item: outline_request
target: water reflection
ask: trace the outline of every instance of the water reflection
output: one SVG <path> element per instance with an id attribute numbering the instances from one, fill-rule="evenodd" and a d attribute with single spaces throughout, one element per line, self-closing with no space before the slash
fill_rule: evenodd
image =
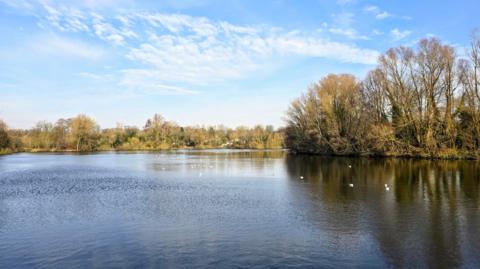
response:
<path id="1" fill-rule="evenodd" d="M 281 150 L 174 150 L 172 151 L 166 151 L 159 154 L 155 154 L 156 158 L 153 159 L 147 155 L 147 161 L 142 162 L 145 166 L 145 170 L 151 170 L 157 172 L 170 172 L 175 175 L 190 176 L 243 176 L 259 176 L 274 177 L 283 176 L 284 172 L 284 158 L 288 152 Z"/>
<path id="2" fill-rule="evenodd" d="M 365 268 L 380 267 L 480 267 L 480 212 L 479 208 L 480 168 L 478 161 L 436 161 L 393 159 L 332 158 L 289 155 L 282 151 L 236 151 L 209 150 L 204 151 L 125 152 L 84 155 L 64 154 L 17 154 L 0 158 L 0 268 L 30 267 L 38 268 L 133 267 L 176 267 L 187 268 L 210 267 L 317 267 L 338 268 L 357 266 Z"/>
<path id="3" fill-rule="evenodd" d="M 403 159 L 330 158 L 311 156 L 297 156 L 289 155 L 286 159 L 287 171 L 295 186 L 303 178 L 306 184 L 301 184 L 304 196 L 295 193 L 294 198 L 303 199 L 305 211 L 311 221 L 321 226 L 326 224 L 335 227 L 323 227 L 343 232 L 359 231 L 375 239 L 386 263 L 396 267 L 407 267 L 430 266 L 435 268 L 448 267 L 472 266 L 479 263 L 480 251 L 480 225 L 479 208 L 480 166 L 478 162 L 466 161 L 438 161 Z M 385 184 L 391 189 L 386 191 Z"/>

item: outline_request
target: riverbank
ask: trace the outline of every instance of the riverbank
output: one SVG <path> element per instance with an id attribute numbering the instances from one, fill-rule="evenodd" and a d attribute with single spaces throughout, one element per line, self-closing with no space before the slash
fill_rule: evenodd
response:
<path id="1" fill-rule="evenodd" d="M 0 156 L 2 155 L 6 155 L 16 153 L 18 153 L 18 151 L 14 151 L 9 149 L 1 149 L 0 152 Z"/>
<path id="2" fill-rule="evenodd" d="M 182 147 L 180 148 L 172 148 L 150 149 L 100 149 L 89 151 L 79 151 L 70 149 L 62 150 L 33 149 L 11 150 L 1 150 L 0 155 L 3 155 L 19 153 L 82 153 L 86 154 L 90 153 L 113 152 L 157 152 L 179 150 L 245 150 L 258 151 L 287 150 L 283 148 L 236 148 L 214 147 L 210 147 L 206 148 L 206 147 L 201 148 L 193 147 Z"/>
<path id="3" fill-rule="evenodd" d="M 326 156 L 349 157 L 381 158 L 394 158 L 417 159 L 444 160 L 480 160 L 480 152 L 474 152 L 476 153 L 461 151 L 454 151 L 450 150 L 446 151 L 439 151 L 438 153 L 434 154 L 419 151 L 417 152 L 402 153 L 388 152 L 353 152 L 341 153 L 325 152 L 311 151 L 289 150 L 290 153 L 297 155 L 309 155 Z"/>
<path id="4" fill-rule="evenodd" d="M 82 153 L 86 154 L 90 153 L 113 152 L 156 152 L 178 150 L 251 150 L 260 151 L 283 150 L 288 152 L 293 155 L 313 155 L 320 156 L 343 157 L 374 158 L 391 158 L 408 159 L 453 160 L 480 160 L 480 153 L 462 152 L 456 152 L 455 154 L 444 152 L 437 155 L 433 155 L 425 153 L 405 153 L 401 154 L 389 152 L 385 153 L 361 152 L 363 153 L 330 153 L 310 151 L 301 151 L 282 148 L 265 148 L 261 149 L 257 148 L 235 148 L 213 147 L 205 148 L 183 147 L 181 148 L 146 149 L 101 149 L 90 151 L 78 151 L 69 149 L 65 150 L 26 149 L 16 151 L 10 150 L 1 150 L 0 155 L 5 155 L 19 153 Z"/>

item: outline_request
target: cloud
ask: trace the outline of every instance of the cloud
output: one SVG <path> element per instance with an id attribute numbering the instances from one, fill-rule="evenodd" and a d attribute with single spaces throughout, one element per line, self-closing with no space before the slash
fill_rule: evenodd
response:
<path id="1" fill-rule="evenodd" d="M 356 0 L 338 0 L 336 1 L 338 5 L 342 5 L 342 6 L 344 5 L 351 4 L 356 2 Z"/>
<path id="2" fill-rule="evenodd" d="M 41 36 L 35 39 L 31 44 L 31 48 L 34 52 L 46 55 L 53 55 L 69 57 L 83 58 L 89 60 L 98 60 L 104 56 L 105 52 L 102 48 L 88 44 L 78 40 L 65 38 L 55 35 L 47 35 L 45 36 Z"/>
<path id="3" fill-rule="evenodd" d="M 356 30 L 352 28 L 348 28 L 344 29 L 345 28 L 338 28 L 333 27 L 326 29 L 331 33 L 344 36 L 350 39 L 360 39 L 367 40 L 370 38 L 366 36 L 358 34 Z"/>
<path id="4" fill-rule="evenodd" d="M 8 6 L 16 9 L 30 11 L 34 9 L 34 6 L 30 1 L 26 0 L 0 0 L 0 2 L 1 2 Z"/>
<path id="5" fill-rule="evenodd" d="M 380 10 L 377 6 L 369 5 L 371 6 L 366 6 L 364 9 L 365 12 L 376 13 L 380 12 Z"/>
<path id="6" fill-rule="evenodd" d="M 344 62 L 367 63 L 375 63 L 378 54 L 374 51 L 361 49 L 348 45 L 316 38 L 303 36 L 293 33 L 289 33 L 261 36 L 244 34 L 240 36 L 236 34 L 229 33 L 230 39 L 225 40 L 225 35 L 202 37 L 196 35 L 190 36 L 168 35 L 160 35 L 152 34 L 147 42 L 130 50 L 127 57 L 133 61 L 145 64 L 148 69 L 142 68 L 135 71 L 144 72 L 149 69 L 158 78 L 169 82 L 180 81 L 195 84 L 205 84 L 218 82 L 227 79 L 238 79 L 261 68 L 263 63 L 280 56 L 296 55 L 301 56 L 331 58 Z M 130 70 L 127 74 L 131 74 L 135 70 Z"/>
<path id="7" fill-rule="evenodd" d="M 198 94 L 198 92 L 181 87 L 164 83 L 162 76 L 159 76 L 160 72 L 153 70 L 145 69 L 143 70 L 137 69 L 122 70 L 123 75 L 119 85 L 123 86 L 128 89 L 135 94 L 141 94 L 184 95 Z"/>
<path id="8" fill-rule="evenodd" d="M 374 18 L 378 20 L 382 20 L 393 16 L 393 15 L 386 11 L 382 10 L 378 7 L 373 5 L 369 5 L 364 8 L 364 12 L 366 12 L 374 15 Z"/>
<path id="9" fill-rule="evenodd" d="M 86 7 L 90 9 L 100 9 L 116 7 L 121 6 L 132 6 L 134 1 L 130 0 L 77 0 L 77 5 Z"/>
<path id="10" fill-rule="evenodd" d="M 143 87 L 149 91 L 168 92 L 190 92 L 177 85 L 205 85 L 230 80 L 240 79 L 277 64 L 282 64 L 282 59 L 309 57 L 325 58 L 347 63 L 375 64 L 379 53 L 375 50 L 362 48 L 350 43 L 344 43 L 328 39 L 317 32 L 284 29 L 266 25 L 238 25 L 223 21 L 216 21 L 206 18 L 173 13 L 126 11 L 115 14 L 64 6 L 60 4 L 52 5 L 47 2 L 38 2 L 35 16 L 42 27 L 55 31 L 58 36 L 68 32 L 70 37 L 80 33 L 87 35 L 88 40 L 97 39 L 94 43 L 103 42 L 105 47 L 112 46 L 130 62 L 130 67 L 111 71 L 120 76 L 121 85 L 127 87 Z M 39 45 L 43 52 L 68 54 L 91 59 L 99 59 L 104 54 L 103 50 L 76 40 L 57 37 L 49 41 L 48 45 Z M 352 39 L 368 39 L 350 28 L 341 26 L 352 24 L 353 13 L 342 13 L 334 15 L 339 27 L 330 28 L 328 32 Z"/>
<path id="11" fill-rule="evenodd" d="M 335 14 L 333 15 L 333 19 L 336 24 L 344 27 L 348 27 L 352 24 L 353 20 L 354 14 L 350 12 L 343 12 L 341 13 Z"/>
<path id="12" fill-rule="evenodd" d="M 387 18 L 391 16 L 391 14 L 385 11 L 383 11 L 375 15 L 375 18 L 380 20 L 383 19 Z"/>
<path id="13" fill-rule="evenodd" d="M 87 72 L 81 72 L 77 74 L 80 77 L 85 78 L 90 80 L 94 80 L 97 82 L 110 82 L 115 80 L 115 78 L 113 75 L 109 74 L 102 74 Z"/>
<path id="14" fill-rule="evenodd" d="M 412 32 L 413 31 L 406 30 L 402 30 L 404 31 L 397 29 L 399 28 L 395 28 L 390 31 L 391 36 L 395 39 L 393 40 L 397 41 L 403 39 L 410 35 Z"/>

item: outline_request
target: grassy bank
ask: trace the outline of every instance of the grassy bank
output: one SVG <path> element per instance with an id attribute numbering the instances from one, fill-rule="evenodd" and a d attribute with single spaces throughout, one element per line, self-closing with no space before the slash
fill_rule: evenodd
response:
<path id="1" fill-rule="evenodd" d="M 19 151 L 14 151 L 10 149 L 0 149 L 0 155 L 4 155 L 16 153 Z"/>
<path id="2" fill-rule="evenodd" d="M 284 150 L 280 147 L 265 148 L 243 147 L 173 147 L 151 148 L 111 148 L 104 147 L 93 150 L 83 150 L 79 151 L 71 149 L 65 149 L 61 150 L 53 149 L 24 149 L 15 151 L 11 150 L 0 151 L 0 153 L 6 154 L 26 152 L 24 153 L 84 153 L 107 152 L 136 152 L 134 151 L 143 152 L 155 152 L 173 150 L 219 150 L 223 149 L 228 150 Z"/>
<path id="3" fill-rule="evenodd" d="M 405 152 L 401 153 L 393 152 L 346 152 L 342 153 L 334 152 L 322 152 L 318 151 L 298 150 L 290 150 L 290 153 L 294 154 L 305 155 L 333 156 L 344 157 L 355 157 L 378 158 L 403 158 L 420 159 L 443 160 L 480 160 L 480 152 L 454 151 L 453 152 L 451 149 L 435 153 L 429 153 L 420 151 L 412 152 Z"/>
<path id="4" fill-rule="evenodd" d="M 300 155 L 316 155 L 321 156 L 344 157 L 373 158 L 402 158 L 419 159 L 442 160 L 480 160 L 480 153 L 476 153 L 460 151 L 453 152 L 449 150 L 449 151 L 440 152 L 437 154 L 430 154 L 418 151 L 419 152 L 403 153 L 401 154 L 393 152 L 378 153 L 372 152 L 366 152 L 356 153 L 352 152 L 346 153 L 337 153 L 329 152 L 289 150 L 289 154 Z M 282 148 L 236 148 L 214 147 L 204 147 L 200 148 L 190 147 L 175 148 L 169 147 L 171 148 L 151 149 L 142 148 L 136 149 L 124 149 L 104 148 L 88 151 L 78 151 L 69 149 L 65 150 L 26 149 L 19 150 L 15 151 L 10 149 L 6 150 L 0 150 L 0 155 L 4 155 L 24 152 L 29 153 L 89 153 L 112 152 L 158 152 L 172 150 L 219 150 L 223 149 L 252 150 L 287 150 Z"/>

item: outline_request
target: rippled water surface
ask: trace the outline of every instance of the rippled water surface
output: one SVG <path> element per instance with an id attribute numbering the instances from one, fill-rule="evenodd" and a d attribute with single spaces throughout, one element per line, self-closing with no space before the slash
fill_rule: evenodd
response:
<path id="1" fill-rule="evenodd" d="M 329 158 L 310 156 L 291 156 L 281 151 L 220 151 L 177 151 L 157 153 L 104 153 L 84 155 L 64 154 L 20 154 L 0 156 L 0 268 L 30 268 L 141 267 L 161 268 L 246 267 L 368 267 L 451 267 L 480 268 L 480 163 L 472 161 L 447 161 Z"/>

